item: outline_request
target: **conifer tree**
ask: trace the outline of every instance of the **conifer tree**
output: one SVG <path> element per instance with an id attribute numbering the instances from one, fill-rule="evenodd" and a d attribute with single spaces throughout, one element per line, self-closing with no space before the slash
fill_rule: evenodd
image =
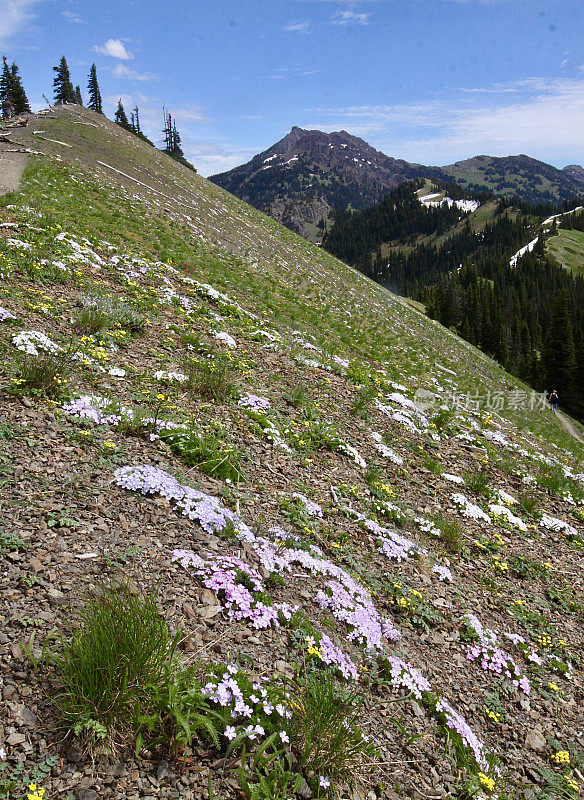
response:
<path id="1" fill-rule="evenodd" d="M 127 129 L 130 129 L 130 127 L 127 116 L 124 109 L 122 102 L 120 97 L 118 102 L 118 106 L 114 116 L 114 121 L 119 125 Z"/>
<path id="2" fill-rule="evenodd" d="M 15 114 L 30 113 L 31 110 L 27 96 L 24 89 L 17 65 L 13 62 L 10 69 L 11 79 L 11 101 L 12 101 Z"/>
<path id="3" fill-rule="evenodd" d="M 181 139 L 180 135 L 177 130 L 175 121 L 173 121 L 172 134 L 172 151 L 173 155 L 183 157 L 185 156 L 181 147 Z"/>
<path id="4" fill-rule="evenodd" d="M 95 63 L 93 63 L 90 69 L 90 72 L 88 78 L 88 85 L 89 97 L 88 108 L 94 111 L 94 112 L 102 114 L 102 100 L 99 87 Z"/>
<path id="5" fill-rule="evenodd" d="M 563 404 L 569 404 L 572 394 L 573 381 L 575 364 L 575 348 L 568 294 L 567 289 L 560 289 L 556 294 L 544 340 L 544 367 L 548 390 L 557 389 Z"/>
<path id="6" fill-rule="evenodd" d="M 80 87 L 78 84 L 75 88 L 75 102 L 79 105 L 83 106 L 83 101 L 81 93 Z"/>
<path id="7" fill-rule="evenodd" d="M 6 98 L 11 100 L 12 80 L 12 74 L 5 55 L 3 57 L 3 65 L 0 77 L 0 99 L 4 99 Z"/>
<path id="8" fill-rule="evenodd" d="M 54 90 L 54 97 L 55 103 L 76 103 L 75 89 L 72 84 L 68 67 L 65 56 L 62 56 L 59 65 L 52 68 L 56 75 L 53 82 Z"/>
<path id="9" fill-rule="evenodd" d="M 176 124 L 171 115 L 164 106 L 163 108 L 164 120 L 163 134 L 165 146 L 164 151 L 173 157 L 178 158 L 184 158 L 184 154 L 181 145 L 181 137 L 176 127 Z"/>
<path id="10" fill-rule="evenodd" d="M 0 99 L 7 98 L 12 103 L 14 114 L 30 113 L 31 109 L 19 73 L 19 69 L 15 63 L 9 66 L 5 56 L 3 56 L 3 62 L 2 71 L 0 75 Z"/>

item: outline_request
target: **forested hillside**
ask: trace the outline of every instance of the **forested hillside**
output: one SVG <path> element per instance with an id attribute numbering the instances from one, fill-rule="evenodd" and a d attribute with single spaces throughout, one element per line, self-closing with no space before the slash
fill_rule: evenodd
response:
<path id="1" fill-rule="evenodd" d="M 559 246 L 558 231 L 584 228 L 584 216 L 581 212 L 563 213 L 572 203 L 535 205 L 481 195 L 482 205 L 471 213 L 442 201 L 428 207 L 422 201 L 420 182 L 409 182 L 388 193 L 381 203 L 360 212 L 341 215 L 324 242 L 325 248 L 393 291 L 423 303 L 428 314 L 467 339 L 539 390 L 558 388 L 564 405 L 580 416 L 584 414 L 584 372 L 579 365 L 584 363 L 584 282 L 577 270 L 566 270 L 553 255 Z M 463 196 L 463 190 L 446 187 L 454 199 Z M 513 258 L 530 241 L 532 250 Z M 554 214 L 561 216 L 542 225 L 544 218 Z M 552 242 L 546 250 L 546 239 Z"/>

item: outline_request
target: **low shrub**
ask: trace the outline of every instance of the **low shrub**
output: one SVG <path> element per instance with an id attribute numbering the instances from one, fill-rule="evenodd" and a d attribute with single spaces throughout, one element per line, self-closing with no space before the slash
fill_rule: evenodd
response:
<path id="1" fill-rule="evenodd" d="M 459 520 L 455 518 L 447 517 L 440 513 L 435 517 L 434 522 L 435 526 L 441 531 L 441 539 L 446 549 L 454 553 L 458 552 L 462 549 L 463 537 L 463 533 L 462 526 Z"/>

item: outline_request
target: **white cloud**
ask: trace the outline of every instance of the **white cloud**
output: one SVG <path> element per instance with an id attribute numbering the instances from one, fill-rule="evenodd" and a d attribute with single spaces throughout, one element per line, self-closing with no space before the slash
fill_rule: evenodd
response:
<path id="1" fill-rule="evenodd" d="M 40 0 L 0 0 L 0 43 L 16 34 L 20 28 L 33 18 L 32 9 Z"/>
<path id="2" fill-rule="evenodd" d="M 284 29 L 285 32 L 304 33 L 308 33 L 311 28 L 311 24 L 310 20 L 305 20 L 307 21 L 292 23 L 288 24 Z"/>
<path id="3" fill-rule="evenodd" d="M 207 120 L 208 118 L 199 106 L 191 106 L 187 107 L 179 107 L 175 109 L 169 109 L 174 119 L 178 121 L 200 121 Z"/>
<path id="4" fill-rule="evenodd" d="M 75 13 L 67 9 L 62 9 L 61 13 L 69 22 L 77 24 L 87 24 L 87 21 L 83 19 Z"/>
<path id="5" fill-rule="evenodd" d="M 314 126 L 328 131 L 343 128 L 354 134 L 369 137 L 373 145 L 389 155 L 429 164 L 443 164 L 478 154 L 503 155 L 524 153 L 559 166 L 569 163 L 582 161 L 582 131 L 584 127 L 584 80 L 550 80 L 542 78 L 530 78 L 503 86 L 486 88 L 493 93 L 488 105 L 474 103 L 471 95 L 462 96 L 459 89 L 453 101 L 445 100 L 389 106 L 357 106 L 332 109 L 315 109 L 311 112 L 320 116 L 321 123 Z M 501 92 L 499 103 L 495 95 Z"/>
<path id="6" fill-rule="evenodd" d="M 99 46 L 97 45 L 93 47 L 94 51 L 104 55 L 122 60 L 129 60 L 134 58 L 133 54 L 127 51 L 125 46 L 120 39 L 111 39 L 111 38 L 106 41 L 104 45 Z"/>
<path id="7" fill-rule="evenodd" d="M 183 147 L 186 158 L 194 164 L 200 174 L 206 177 L 215 174 L 227 171 L 251 159 L 261 148 L 241 150 L 230 150 L 210 142 L 189 140 L 188 136 L 183 138 Z"/>
<path id="8" fill-rule="evenodd" d="M 333 25 L 347 26 L 350 25 L 365 25 L 369 24 L 369 19 L 370 15 L 367 13 L 357 13 L 350 10 L 344 10 L 336 13 L 332 21 Z"/>
<path id="9" fill-rule="evenodd" d="M 112 74 L 117 77 L 140 81 L 149 81 L 156 80 L 157 76 L 152 73 L 141 73 L 131 69 L 124 64 L 118 63 L 112 71 Z"/>

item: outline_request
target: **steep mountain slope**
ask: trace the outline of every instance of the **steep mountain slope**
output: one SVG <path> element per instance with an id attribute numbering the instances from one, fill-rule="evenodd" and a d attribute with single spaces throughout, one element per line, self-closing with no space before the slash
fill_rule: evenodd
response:
<path id="1" fill-rule="evenodd" d="M 389 157 L 371 147 L 367 142 L 344 131 L 327 134 L 317 130 L 305 130 L 295 126 L 284 138 L 246 164 L 210 178 L 216 184 L 274 217 L 293 230 L 313 240 L 319 240 L 323 230 L 318 227 L 322 219 L 328 220 L 333 209 L 362 208 L 380 200 L 384 193 L 403 181 L 421 175 L 418 165 Z"/>
<path id="2" fill-rule="evenodd" d="M 479 351 L 357 272 L 110 123 L 75 106 L 36 117 L 13 140 L 33 152 L 20 191 L 0 201 L 1 359 L 0 429 L 3 526 L 0 530 L 0 686 L 0 781 L 13 781 L 17 798 L 34 782 L 51 798 L 168 798 L 247 798 L 253 794 L 236 769 L 245 742 L 245 770 L 258 798 L 330 796 L 377 798 L 471 796 L 576 798 L 582 783 L 582 547 L 583 447 L 560 427 L 544 402 Z M 83 586 L 127 573 L 134 587 L 157 586 L 160 609 L 180 635 L 178 657 L 196 662 L 201 683 L 172 697 L 187 731 L 193 706 L 219 734 L 218 745 L 201 736 L 164 739 L 176 733 L 169 710 L 135 723 L 146 742 L 149 722 L 162 738 L 135 757 L 129 739 L 95 747 L 100 719 L 79 718 L 77 735 L 65 739 L 52 698 L 58 689 L 54 666 L 41 660 L 41 644 L 54 627 L 70 636 Z M 327 673 L 364 700 L 353 715 L 332 711 L 327 727 L 316 728 L 324 709 L 311 699 L 310 681 L 325 684 Z M 346 726 L 360 728 L 377 750 L 349 761 L 354 791 L 338 777 Z M 341 743 L 325 762 L 309 746 L 315 735 L 321 752 L 331 740 Z M 305 783 L 290 788 L 299 772 Z"/>
<path id="3" fill-rule="evenodd" d="M 489 191 L 496 195 L 518 198 L 524 200 L 536 202 L 554 201 L 570 199 L 583 193 L 584 184 L 576 168 L 565 168 L 561 170 L 526 155 L 499 157 L 481 155 L 441 167 L 443 174 L 454 179 L 465 188 L 472 191 Z"/>
<path id="4" fill-rule="evenodd" d="M 584 168 L 580 165 L 568 165 L 561 170 L 566 173 L 573 179 L 577 181 L 584 187 Z"/>

